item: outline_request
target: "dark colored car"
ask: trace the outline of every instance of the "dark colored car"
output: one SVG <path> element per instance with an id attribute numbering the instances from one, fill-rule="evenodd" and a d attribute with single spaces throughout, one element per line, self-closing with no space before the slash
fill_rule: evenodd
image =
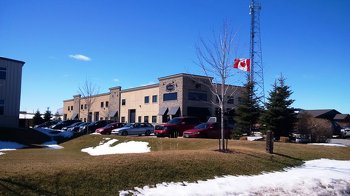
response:
<path id="1" fill-rule="evenodd" d="M 176 117 L 169 121 L 165 124 L 155 126 L 155 130 L 154 132 L 157 137 L 173 137 L 182 136 L 184 131 L 193 128 L 200 123 L 199 119 L 195 117 Z"/>
<path id="2" fill-rule="evenodd" d="M 111 131 L 114 129 L 122 127 L 126 124 L 124 123 L 111 123 L 109 124 L 108 124 L 105 126 L 101 128 L 96 129 L 95 133 L 96 131 L 96 133 L 105 134 L 111 134 Z"/>
<path id="3" fill-rule="evenodd" d="M 49 127 L 60 122 L 59 120 L 51 120 L 53 121 L 48 121 L 38 125 L 35 125 L 34 128 L 40 128 Z"/>
<path id="4" fill-rule="evenodd" d="M 74 124 L 72 123 L 81 122 L 80 120 L 64 120 L 66 121 L 62 121 L 58 123 L 51 126 L 49 127 L 52 129 L 63 129 L 61 128 Z"/>
<path id="5" fill-rule="evenodd" d="M 79 132 L 80 128 L 81 128 L 90 124 L 90 122 L 83 122 L 83 123 L 73 127 L 68 128 L 67 131 Z"/>
<path id="6" fill-rule="evenodd" d="M 92 133 L 96 131 L 96 129 L 103 127 L 110 123 L 112 123 L 112 121 L 108 120 L 99 120 L 101 121 L 96 121 L 89 124 L 80 128 L 79 131 L 79 132 L 84 133 Z"/>
<path id="7" fill-rule="evenodd" d="M 199 124 L 192 129 L 187 130 L 183 132 L 183 137 L 186 138 L 212 138 L 217 139 L 221 138 L 221 127 L 219 123 L 203 123 Z M 229 128 L 224 127 L 224 137 L 228 139 L 229 137 L 230 139 L 230 132 L 231 132 Z"/>
<path id="8" fill-rule="evenodd" d="M 68 126 L 62 127 L 63 128 L 61 129 L 66 131 L 70 128 L 78 126 L 84 122 L 77 122 L 75 123 L 74 123 Z"/>

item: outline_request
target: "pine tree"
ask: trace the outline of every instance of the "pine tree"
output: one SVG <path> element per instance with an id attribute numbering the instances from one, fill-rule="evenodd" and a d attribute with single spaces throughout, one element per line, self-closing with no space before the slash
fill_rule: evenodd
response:
<path id="1" fill-rule="evenodd" d="M 52 116 L 51 112 L 48 107 L 47 110 L 44 115 L 44 122 L 50 121 Z"/>
<path id="2" fill-rule="evenodd" d="M 272 91 L 269 92 L 269 96 L 268 101 L 266 104 L 266 110 L 262 116 L 262 121 L 265 126 L 267 130 L 273 131 L 276 139 L 279 140 L 280 136 L 289 136 L 289 134 L 292 130 L 296 121 L 296 116 L 294 110 L 290 105 L 295 101 L 290 98 L 292 92 L 289 86 L 285 85 L 285 78 L 281 75 L 279 79 L 274 83 Z"/>
<path id="3" fill-rule="evenodd" d="M 236 111 L 235 122 L 236 120 L 236 127 L 234 132 L 238 135 L 245 133 L 249 135 L 251 134 L 253 127 L 253 125 L 257 123 L 259 118 L 260 112 L 260 108 L 258 103 L 258 99 L 254 95 L 254 83 L 248 80 L 244 87 L 245 90 L 242 94 L 241 98 L 241 102 Z"/>
<path id="4" fill-rule="evenodd" d="M 41 124 L 43 122 L 43 118 L 42 118 L 39 110 L 38 109 L 34 115 L 33 120 L 33 124 L 36 125 Z"/>

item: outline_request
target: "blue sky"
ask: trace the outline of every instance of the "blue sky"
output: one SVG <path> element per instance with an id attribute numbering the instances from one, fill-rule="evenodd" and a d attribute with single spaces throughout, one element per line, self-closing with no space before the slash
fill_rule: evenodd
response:
<path id="1" fill-rule="evenodd" d="M 194 63 L 196 59 L 195 46 L 200 37 L 211 40 L 213 31 L 219 31 L 224 20 L 228 21 L 237 36 L 235 44 L 237 57 L 246 57 L 249 53 L 249 0 L 191 0 L 131 0 L 62 0 L 58 1 L 30 0 L 0 0 L 0 56 L 21 60 L 26 62 L 23 68 L 21 110 L 34 111 L 38 109 L 43 113 L 48 106 L 54 112 L 63 105 L 63 100 L 72 98 L 87 78 L 98 86 L 101 92 L 107 92 L 109 87 L 118 86 L 128 88 L 157 82 L 158 77 L 185 72 L 202 74 Z M 349 69 L 350 31 L 350 0 L 262 0 L 261 29 L 266 96 L 274 81 L 281 73 L 287 78 L 287 82 L 293 92 L 294 107 L 309 109 L 335 109 L 343 113 L 350 113 Z M 79 53 L 91 59 L 75 59 Z M 245 81 L 237 81 L 238 85 Z"/>

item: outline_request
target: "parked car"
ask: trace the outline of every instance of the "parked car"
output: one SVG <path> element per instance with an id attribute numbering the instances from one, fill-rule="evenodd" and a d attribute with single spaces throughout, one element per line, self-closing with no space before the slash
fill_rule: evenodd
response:
<path id="1" fill-rule="evenodd" d="M 101 128 L 96 129 L 95 133 L 96 131 L 96 133 L 105 134 L 111 134 L 111 132 L 113 129 L 120 128 L 126 125 L 124 124 L 126 123 L 121 123 L 115 122 L 117 123 L 112 123 L 108 124 L 105 126 Z"/>
<path id="2" fill-rule="evenodd" d="M 350 125 L 346 127 L 345 126 L 342 130 L 341 128 L 341 135 L 343 138 L 350 137 Z"/>
<path id="3" fill-rule="evenodd" d="M 83 129 L 82 127 L 84 127 L 92 123 L 90 122 L 83 122 L 82 124 L 72 127 L 71 126 L 68 130 L 67 128 L 67 131 L 80 132 L 81 127 Z"/>
<path id="4" fill-rule="evenodd" d="M 60 122 L 59 120 L 51 120 L 53 121 L 48 121 L 38 125 L 35 125 L 34 128 L 41 128 L 50 127 L 52 125 L 56 124 Z"/>
<path id="5" fill-rule="evenodd" d="M 173 137 L 182 136 L 184 131 L 193 128 L 200 123 L 199 119 L 195 117 L 176 117 L 174 118 L 166 123 L 167 124 L 157 125 L 155 128 L 155 135 L 158 137 Z"/>
<path id="6" fill-rule="evenodd" d="M 79 131 L 79 132 L 84 133 L 92 133 L 96 131 L 96 129 L 103 127 L 112 122 L 113 121 L 107 120 L 99 120 L 101 121 L 96 121 L 89 124 L 80 128 Z"/>
<path id="7" fill-rule="evenodd" d="M 219 123 L 210 123 L 206 122 L 208 123 L 203 123 L 199 124 L 192 129 L 187 130 L 183 132 L 183 137 L 186 138 L 213 138 L 217 139 L 221 138 L 221 127 Z M 229 128 L 224 127 L 224 137 L 228 139 L 229 137 L 230 139 L 230 134 L 231 132 Z"/>
<path id="8" fill-rule="evenodd" d="M 84 122 L 77 122 L 75 123 L 74 123 L 68 126 L 62 127 L 62 130 L 68 131 L 67 130 L 72 127 L 78 126 Z"/>
<path id="9" fill-rule="evenodd" d="M 78 122 L 82 122 L 79 120 L 64 120 L 66 121 L 62 121 L 56 124 L 50 126 L 51 129 L 61 129 L 66 126 L 73 125 L 71 124 Z"/>
<path id="10" fill-rule="evenodd" d="M 154 133 L 154 128 L 152 124 L 146 123 L 130 123 L 132 124 L 127 124 L 124 126 L 120 128 L 114 129 L 110 132 L 113 134 L 122 135 L 124 136 L 129 135 L 143 135 L 148 136 L 152 133 Z"/>

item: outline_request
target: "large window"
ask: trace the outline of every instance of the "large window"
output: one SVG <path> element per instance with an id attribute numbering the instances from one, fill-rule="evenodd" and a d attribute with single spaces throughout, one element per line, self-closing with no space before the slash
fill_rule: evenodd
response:
<path id="1" fill-rule="evenodd" d="M 188 99 L 192 101 L 207 101 L 207 94 L 202 92 L 189 92 L 188 95 Z"/>
<path id="2" fill-rule="evenodd" d="M 100 104 L 102 109 L 104 106 L 104 102 L 101 102 Z"/>
<path id="3" fill-rule="evenodd" d="M 230 104 L 234 104 L 234 96 L 228 96 L 227 99 L 227 103 Z"/>
<path id="4" fill-rule="evenodd" d="M 109 102 L 107 101 L 106 100 L 105 106 L 108 107 L 109 106 Z"/>
<path id="5" fill-rule="evenodd" d="M 5 80 L 6 78 L 6 68 L 2 67 L 0 67 L 0 79 L 1 79 Z"/>
<path id="6" fill-rule="evenodd" d="M 149 103 L 149 96 L 145 96 L 144 99 L 144 103 Z"/>
<path id="7" fill-rule="evenodd" d="M 144 122 L 147 123 L 149 122 L 149 116 L 144 116 Z"/>
<path id="8" fill-rule="evenodd" d="M 122 105 L 125 105 L 126 104 L 126 100 L 124 99 L 122 99 Z"/>
<path id="9" fill-rule="evenodd" d="M 4 100 L 0 100 L 0 115 L 4 115 Z"/>
<path id="10" fill-rule="evenodd" d="M 157 101 L 157 97 L 158 99 L 157 95 L 153 95 L 152 98 L 152 103 L 156 103 Z"/>
<path id="11" fill-rule="evenodd" d="M 163 94 L 163 101 L 166 101 L 177 100 L 177 92 L 173 92 L 175 93 L 169 93 Z"/>
<path id="12" fill-rule="evenodd" d="M 152 123 L 157 123 L 157 116 L 152 116 Z"/>

